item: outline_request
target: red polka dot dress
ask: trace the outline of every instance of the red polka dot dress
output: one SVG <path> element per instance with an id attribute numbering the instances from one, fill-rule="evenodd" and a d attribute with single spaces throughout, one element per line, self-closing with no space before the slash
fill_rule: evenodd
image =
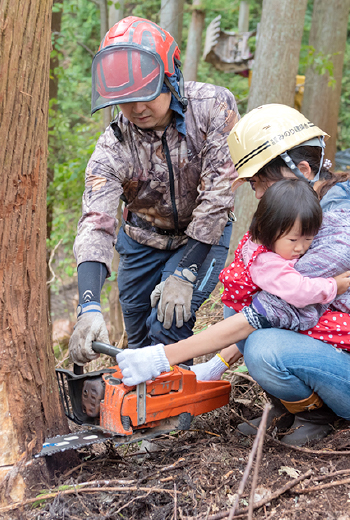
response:
<path id="1" fill-rule="evenodd" d="M 350 351 L 350 314 L 342 312 L 327 310 L 321 317 L 317 325 L 311 329 L 304 331 L 299 331 L 302 333 L 313 337 L 317 339 L 333 345 L 334 347 L 344 349 Z"/>
<path id="2" fill-rule="evenodd" d="M 224 290 L 221 297 L 222 301 L 225 305 L 234 309 L 238 312 L 246 306 L 251 304 L 253 295 L 261 290 L 252 280 L 250 272 L 250 267 L 259 254 L 269 251 L 269 249 L 262 245 L 257 248 L 247 265 L 244 264 L 242 256 L 242 249 L 249 237 L 249 233 L 247 232 L 239 243 L 235 253 L 235 259 L 228 267 L 222 270 L 219 276 L 219 279 L 224 286 Z"/>

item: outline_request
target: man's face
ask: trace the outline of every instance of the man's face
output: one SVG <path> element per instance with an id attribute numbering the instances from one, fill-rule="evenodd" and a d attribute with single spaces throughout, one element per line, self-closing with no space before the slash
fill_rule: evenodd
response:
<path id="1" fill-rule="evenodd" d="M 158 97 L 151 101 L 145 102 L 142 101 L 126 103 L 120 105 L 120 109 L 123 114 L 129 121 L 133 123 L 141 129 L 147 130 L 145 129 L 164 130 L 171 121 L 173 113 L 170 108 L 171 96 L 171 92 L 161 93 Z"/>

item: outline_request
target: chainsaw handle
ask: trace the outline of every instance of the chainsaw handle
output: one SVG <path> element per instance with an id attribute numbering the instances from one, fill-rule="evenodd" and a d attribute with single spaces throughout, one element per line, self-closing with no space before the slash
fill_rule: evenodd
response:
<path id="1" fill-rule="evenodd" d="M 101 342 L 97 341 L 93 341 L 92 344 L 92 348 L 95 352 L 108 355 L 112 357 L 116 358 L 116 355 L 123 351 L 120 349 L 114 346 Z"/>

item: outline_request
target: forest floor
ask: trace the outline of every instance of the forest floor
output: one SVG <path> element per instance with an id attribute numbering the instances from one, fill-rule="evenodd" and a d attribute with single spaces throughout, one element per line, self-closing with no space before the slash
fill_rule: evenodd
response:
<path id="1" fill-rule="evenodd" d="M 287 447 L 279 441 L 281 437 L 274 432 L 260 432 L 261 440 L 257 450 L 254 438 L 241 436 L 236 429 L 242 418 L 250 419 L 262 413 L 267 402 L 265 394 L 244 369 L 243 364 L 227 370 L 225 377 L 231 381 L 232 389 L 229 405 L 195 418 L 189 431 L 173 433 L 150 441 L 116 448 L 112 442 L 85 447 L 77 451 L 79 463 L 56 474 L 51 483 L 42 478 L 33 491 L 33 499 L 40 493 L 51 493 L 44 501 L 24 505 L 0 517 L 9 520 L 19 519 L 36 520 L 76 520 L 80 519 L 103 520 L 123 519 L 132 520 L 211 520 L 244 518 L 272 520 L 350 520 L 350 422 L 339 419 L 332 433 L 325 439 L 301 448 Z M 223 309 L 217 293 L 199 311 L 196 326 L 198 330 L 221 319 Z"/>

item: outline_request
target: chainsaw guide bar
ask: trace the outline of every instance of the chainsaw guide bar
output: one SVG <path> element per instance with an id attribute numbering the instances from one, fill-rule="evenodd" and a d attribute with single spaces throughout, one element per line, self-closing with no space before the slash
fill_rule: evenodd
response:
<path id="1" fill-rule="evenodd" d="M 75 450 L 89 445 L 102 443 L 108 441 L 112 441 L 115 447 L 138 442 L 144 440 L 150 440 L 156 437 L 178 430 L 179 422 L 178 417 L 165 420 L 162 424 L 156 427 L 138 431 L 130 437 L 125 437 L 116 435 L 110 432 L 104 431 L 97 427 L 82 431 L 75 432 L 65 435 L 61 435 L 46 439 L 43 445 L 41 452 L 35 455 L 36 458 L 48 456 L 71 449 Z"/>

